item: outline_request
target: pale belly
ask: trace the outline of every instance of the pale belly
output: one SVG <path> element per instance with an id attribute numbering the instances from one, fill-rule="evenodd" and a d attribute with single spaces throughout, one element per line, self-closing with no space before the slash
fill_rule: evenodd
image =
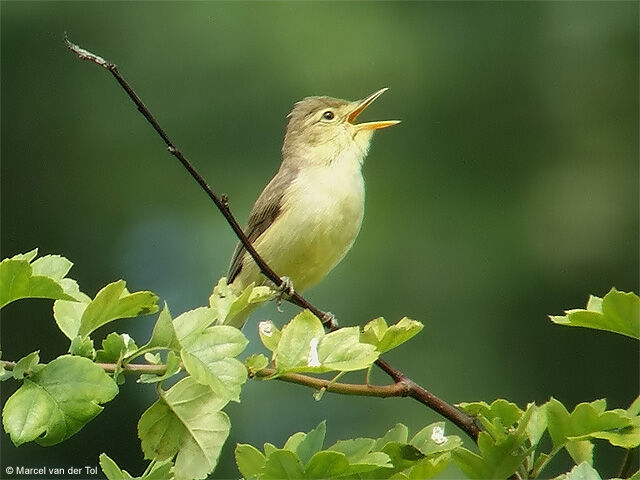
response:
<path id="1" fill-rule="evenodd" d="M 254 244 L 257 250 L 278 275 L 290 278 L 296 291 L 302 291 L 319 282 L 345 255 L 353 244 L 361 226 L 364 208 L 364 184 L 359 168 L 340 172 L 332 171 L 328 169 L 313 171 L 299 178 L 286 196 L 280 215 Z M 245 286 L 252 282 L 257 284 L 266 283 L 264 277 L 260 275 L 257 267 L 250 257 L 245 256 L 240 274 L 241 283 Z"/>

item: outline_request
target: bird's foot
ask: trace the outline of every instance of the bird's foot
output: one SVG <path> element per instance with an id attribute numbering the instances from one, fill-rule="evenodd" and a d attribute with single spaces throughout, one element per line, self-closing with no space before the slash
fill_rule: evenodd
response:
<path id="1" fill-rule="evenodd" d="M 333 313 L 329 312 L 325 312 L 321 319 L 322 323 L 327 329 L 331 331 L 335 330 L 339 328 L 339 325 L 337 319 Z"/>
<path id="2" fill-rule="evenodd" d="M 288 297 L 292 296 L 295 292 L 294 286 L 292 280 L 288 277 L 284 276 L 280 278 L 282 281 L 281 285 L 276 288 L 277 293 L 275 298 L 277 310 L 282 313 L 281 305 L 283 300 L 284 300 Z"/>

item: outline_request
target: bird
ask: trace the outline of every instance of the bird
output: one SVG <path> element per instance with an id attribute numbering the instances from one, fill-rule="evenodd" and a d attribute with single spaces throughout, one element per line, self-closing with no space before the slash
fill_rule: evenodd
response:
<path id="1" fill-rule="evenodd" d="M 325 96 L 310 96 L 296 103 L 289 115 L 282 150 L 282 159 L 279 170 L 263 190 L 252 207 L 244 233 L 265 262 L 282 278 L 289 292 L 301 292 L 318 283 L 341 261 L 352 246 L 360 230 L 364 214 L 365 190 L 362 168 L 374 131 L 398 124 L 398 120 L 378 121 L 355 123 L 359 115 L 389 88 L 383 88 L 360 100 L 351 101 Z M 226 280 L 237 293 L 252 284 L 256 286 L 271 284 L 239 241 L 232 256 Z M 232 318 L 227 318 L 224 323 L 241 328 L 256 306 L 251 306 Z"/>

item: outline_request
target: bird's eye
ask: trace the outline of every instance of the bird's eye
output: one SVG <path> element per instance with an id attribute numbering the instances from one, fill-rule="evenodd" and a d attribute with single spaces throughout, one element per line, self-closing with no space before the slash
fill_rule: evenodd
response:
<path id="1" fill-rule="evenodd" d="M 334 118 L 334 114 L 332 111 L 328 110 L 324 112 L 322 116 L 325 120 L 333 120 Z"/>

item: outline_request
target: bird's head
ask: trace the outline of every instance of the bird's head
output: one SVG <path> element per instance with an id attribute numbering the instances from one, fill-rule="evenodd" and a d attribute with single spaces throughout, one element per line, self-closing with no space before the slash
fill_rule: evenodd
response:
<path id="1" fill-rule="evenodd" d="M 284 162 L 291 158 L 298 162 L 302 161 L 310 165 L 329 165 L 336 161 L 355 159 L 361 163 L 366 156 L 373 131 L 400 123 L 396 120 L 355 123 L 358 116 L 388 88 L 383 88 L 361 100 L 350 101 L 328 97 L 308 97 L 296 103 L 290 114 L 282 150 Z"/>

